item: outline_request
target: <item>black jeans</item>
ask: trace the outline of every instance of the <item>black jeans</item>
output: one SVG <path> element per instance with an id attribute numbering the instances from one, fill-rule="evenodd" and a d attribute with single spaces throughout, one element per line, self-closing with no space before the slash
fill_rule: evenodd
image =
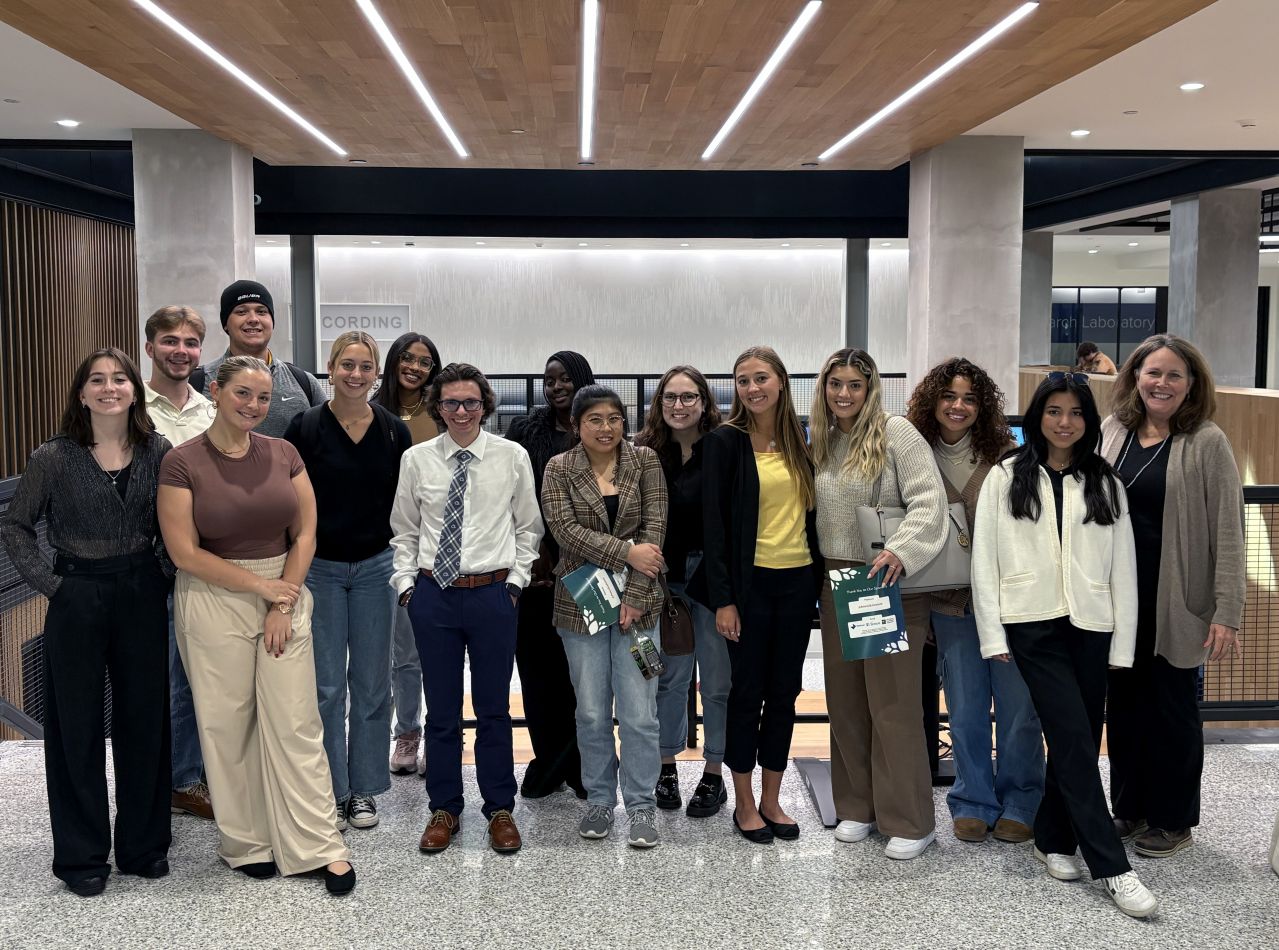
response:
<path id="1" fill-rule="evenodd" d="M 733 772 L 748 773 L 758 764 L 772 771 L 784 771 L 788 761 L 795 716 L 795 701 L 801 689 L 803 664 L 810 636 L 816 600 L 811 566 L 786 569 L 754 568 L 748 592 L 737 606 L 741 623 L 740 641 L 727 643 L 732 672 L 728 704 L 724 762 Z"/>
<path id="2" fill-rule="evenodd" d="M 577 744 L 576 700 L 562 641 L 553 623 L 554 587 L 527 587 L 520 598 L 515 656 L 520 678 L 525 719 L 534 756 L 525 773 L 520 792 L 529 797 L 542 797 L 556 790 L 564 782 L 575 789 L 582 788 L 580 755 Z"/>
<path id="3" fill-rule="evenodd" d="M 166 856 L 171 841 L 167 606 L 168 584 L 153 557 L 132 556 L 129 568 L 110 573 L 92 573 L 100 562 L 57 560 L 63 583 L 50 602 L 44 626 L 45 722 L 46 775 L 54 849 L 53 873 L 68 884 L 110 872 L 108 858 L 112 844 L 105 774 L 104 699 L 107 672 L 112 683 L 112 744 L 116 783 L 115 862 L 121 872 L 133 873 Z"/>
<path id="4" fill-rule="evenodd" d="M 1006 624 L 1009 646 L 1038 713 L 1048 749 L 1045 791 L 1034 822 L 1035 843 L 1040 852 L 1070 855 L 1080 849 L 1093 878 L 1112 877 L 1132 870 L 1108 810 L 1098 767 L 1104 713 L 1111 634 L 1080 630 L 1072 625 L 1067 616 L 1039 622 Z"/>
<path id="5" fill-rule="evenodd" d="M 1109 754 L 1111 765 L 1111 799 L 1115 817 L 1136 821 L 1145 819 L 1153 829 L 1180 830 L 1198 825 L 1200 818 L 1200 791 L 1204 752 L 1202 722 L 1197 696 L 1198 670 L 1175 667 L 1154 653 L 1155 626 L 1153 616 L 1139 618 L 1135 663 L 1131 669 L 1110 670 L 1107 716 Z"/>

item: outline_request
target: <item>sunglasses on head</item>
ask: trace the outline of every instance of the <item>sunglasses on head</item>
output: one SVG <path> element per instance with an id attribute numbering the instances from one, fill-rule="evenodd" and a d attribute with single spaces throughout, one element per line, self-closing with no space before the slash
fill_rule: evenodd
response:
<path id="1" fill-rule="evenodd" d="M 1085 386 L 1089 386 L 1089 376 L 1083 373 L 1056 371 L 1048 373 L 1047 377 L 1049 382 L 1058 382 L 1068 378 L 1072 380 L 1077 384 Z"/>

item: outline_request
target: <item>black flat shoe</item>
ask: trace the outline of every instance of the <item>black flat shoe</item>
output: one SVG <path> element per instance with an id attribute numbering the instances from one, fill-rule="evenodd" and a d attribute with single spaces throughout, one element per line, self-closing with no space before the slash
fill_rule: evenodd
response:
<path id="1" fill-rule="evenodd" d="M 166 876 L 170 873 L 170 868 L 167 860 L 163 858 L 159 858 L 143 865 L 139 868 L 135 870 L 127 870 L 121 869 L 122 873 L 130 874 L 149 879 L 157 879 Z"/>
<path id="2" fill-rule="evenodd" d="M 722 780 L 717 783 L 708 782 L 704 775 L 691 798 L 686 809 L 686 814 L 691 817 L 709 817 L 717 814 L 721 807 L 727 800 L 727 789 Z"/>
<path id="3" fill-rule="evenodd" d="M 655 788 L 655 803 L 658 808 L 669 810 L 678 809 L 683 804 L 679 788 L 678 774 L 674 771 L 663 771 L 660 775 Z"/>
<path id="4" fill-rule="evenodd" d="M 748 830 L 743 828 L 738 822 L 736 810 L 734 808 L 733 815 L 733 824 L 741 835 L 749 841 L 759 844 L 771 844 L 774 839 L 774 834 L 770 827 L 766 824 L 764 828 Z"/>
<path id="5" fill-rule="evenodd" d="M 800 829 L 797 823 L 785 823 L 773 822 L 761 814 L 761 816 L 775 837 L 782 840 L 796 840 L 800 835 Z"/>
<path id="6" fill-rule="evenodd" d="M 236 870 L 254 879 L 262 880 L 273 877 L 279 872 L 274 861 L 250 863 L 238 866 Z"/>
<path id="7" fill-rule="evenodd" d="M 345 873 L 337 874 L 326 868 L 324 872 L 326 890 L 331 894 L 337 896 L 346 895 L 354 889 L 356 882 L 355 868 L 351 866 Z"/>
<path id="8" fill-rule="evenodd" d="M 67 883 L 67 888 L 80 897 L 90 897 L 100 895 L 104 891 L 106 883 L 106 875 L 95 875 Z"/>

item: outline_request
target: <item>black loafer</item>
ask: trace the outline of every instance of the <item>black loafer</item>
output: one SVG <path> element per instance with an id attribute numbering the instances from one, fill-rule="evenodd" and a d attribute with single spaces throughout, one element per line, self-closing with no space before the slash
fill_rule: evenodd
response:
<path id="1" fill-rule="evenodd" d="M 346 895 L 354 889 L 356 882 L 356 871 L 352 865 L 345 873 L 339 874 L 330 871 L 326 868 L 324 873 L 326 890 L 331 894 L 337 896 Z"/>
<path id="2" fill-rule="evenodd" d="M 277 874 L 278 870 L 274 861 L 267 861 L 240 865 L 234 869 L 254 879 L 262 880 L 273 877 Z"/>
<path id="3" fill-rule="evenodd" d="M 761 816 L 775 837 L 782 840 L 794 840 L 798 838 L 800 834 L 800 830 L 798 824 L 794 823 L 784 823 L 774 822 L 768 819 L 761 814 Z"/>
<path id="4" fill-rule="evenodd" d="M 771 828 L 766 824 L 764 828 L 748 830 L 743 828 L 738 821 L 736 811 L 734 808 L 733 817 L 733 822 L 739 833 L 749 841 L 759 844 L 771 844 L 774 839 L 774 834 Z"/>
<path id="5" fill-rule="evenodd" d="M 655 788 L 655 802 L 658 808 L 670 810 L 679 808 L 682 804 L 677 773 L 672 771 L 670 772 L 662 772 Z"/>
<path id="6" fill-rule="evenodd" d="M 159 858 L 147 863 L 136 869 L 120 869 L 122 873 L 134 875 L 148 879 L 157 879 L 167 876 L 170 872 L 169 864 L 165 858 Z"/>
<path id="7" fill-rule="evenodd" d="M 727 803 L 727 789 L 722 780 L 718 783 L 712 784 L 703 777 L 692 796 L 686 809 L 686 814 L 691 817 L 709 817 L 717 814 L 723 804 Z"/>
<path id="8" fill-rule="evenodd" d="M 67 888 L 77 895 L 83 897 L 90 897 L 100 895 L 105 890 L 106 880 L 106 875 L 94 875 L 67 883 Z"/>

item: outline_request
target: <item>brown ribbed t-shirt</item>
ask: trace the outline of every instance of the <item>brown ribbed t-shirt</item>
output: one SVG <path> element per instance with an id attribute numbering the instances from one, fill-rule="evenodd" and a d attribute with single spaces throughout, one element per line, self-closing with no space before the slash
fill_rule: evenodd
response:
<path id="1" fill-rule="evenodd" d="M 297 515 L 298 501 L 291 479 L 306 469 L 296 449 L 284 440 L 250 433 L 250 449 L 244 457 L 235 460 L 222 455 L 204 434 L 167 453 L 160 469 L 159 483 L 192 491 L 194 519 L 202 548 L 224 559 L 263 559 L 286 553 L 289 546 L 287 531 Z"/>

